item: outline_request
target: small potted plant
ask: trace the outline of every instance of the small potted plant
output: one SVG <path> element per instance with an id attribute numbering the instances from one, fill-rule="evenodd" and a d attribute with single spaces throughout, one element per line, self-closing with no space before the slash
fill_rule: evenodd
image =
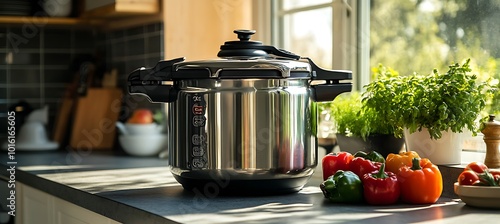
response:
<path id="1" fill-rule="evenodd" d="M 462 65 L 455 63 L 449 66 L 449 70 L 444 74 L 434 69 L 431 75 L 422 76 L 415 74 L 408 76 L 399 76 L 383 75 L 366 86 L 366 90 L 363 101 L 366 105 L 375 110 L 382 116 L 386 117 L 388 122 L 393 123 L 398 127 L 405 127 L 395 130 L 395 136 L 405 136 L 407 150 L 417 151 L 420 156 L 429 158 L 436 164 L 457 164 L 461 162 L 461 152 L 462 142 L 460 133 L 467 129 L 474 135 L 478 133 L 479 125 L 478 119 L 487 99 L 486 91 L 488 87 L 488 83 L 478 81 L 476 75 L 470 74 L 471 70 L 469 66 L 470 59 L 467 59 Z M 444 151 L 449 146 L 451 151 Z"/>
<path id="2" fill-rule="evenodd" d="M 320 104 L 320 110 L 327 114 L 332 121 L 335 132 L 337 143 L 341 151 L 347 151 L 353 153 L 360 151 L 377 151 L 385 157 L 390 153 L 398 153 L 402 148 L 405 140 L 400 137 L 394 137 L 394 131 L 397 127 L 390 123 L 385 122 L 383 118 L 378 115 L 376 111 L 365 107 L 362 102 L 361 92 L 350 92 L 338 96 L 333 102 Z"/>

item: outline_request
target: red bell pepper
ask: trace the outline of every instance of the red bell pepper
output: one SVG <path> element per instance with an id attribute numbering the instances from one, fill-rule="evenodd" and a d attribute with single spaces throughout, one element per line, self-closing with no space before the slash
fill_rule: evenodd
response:
<path id="1" fill-rule="evenodd" d="M 351 153 L 347 152 L 339 152 L 337 153 L 330 153 L 324 156 L 322 160 L 323 178 L 324 180 L 328 179 L 328 177 L 335 174 L 338 170 L 342 170 L 347 171 L 349 170 L 349 164 L 354 157 Z"/>
<path id="2" fill-rule="evenodd" d="M 355 157 L 349 164 L 349 170 L 353 172 L 361 178 L 365 175 L 364 174 L 370 173 L 374 171 L 376 171 L 380 169 L 382 163 L 378 162 L 374 162 L 370 160 L 360 157 Z"/>
<path id="3" fill-rule="evenodd" d="M 399 183 L 395 174 L 391 172 L 385 172 L 385 164 L 381 163 L 380 170 L 365 174 L 362 179 L 365 200 L 370 204 L 375 205 L 386 205 L 393 204 L 397 202 L 400 196 L 400 188 Z"/>

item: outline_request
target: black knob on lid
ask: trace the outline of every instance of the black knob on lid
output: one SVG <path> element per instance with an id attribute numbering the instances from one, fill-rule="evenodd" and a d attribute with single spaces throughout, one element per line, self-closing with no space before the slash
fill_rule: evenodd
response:
<path id="1" fill-rule="evenodd" d="M 275 48 L 274 46 L 264 45 L 263 46 L 262 42 L 250 40 L 251 36 L 257 32 L 254 30 L 244 30 L 234 30 L 234 33 L 236 33 L 239 40 L 235 41 L 228 41 L 221 45 L 220 50 L 217 56 L 227 58 L 239 58 L 244 59 L 259 58 L 263 58 L 270 57 L 271 54 L 277 57 L 296 60 L 300 58 L 299 56 L 287 51 Z"/>
<path id="2" fill-rule="evenodd" d="M 239 40 L 242 41 L 249 41 L 251 37 L 251 35 L 255 34 L 257 32 L 254 30 L 234 30 L 234 33 L 236 33 Z"/>
<path id="3" fill-rule="evenodd" d="M 221 44 L 220 50 L 217 56 L 219 57 L 232 58 L 254 58 L 258 57 L 260 58 L 269 56 L 266 51 L 259 49 L 259 46 L 263 46 L 261 42 L 257 41 L 250 41 L 251 35 L 255 34 L 255 30 L 234 30 L 234 33 L 236 33 L 239 40 L 233 41 L 226 41 L 223 46 Z"/>

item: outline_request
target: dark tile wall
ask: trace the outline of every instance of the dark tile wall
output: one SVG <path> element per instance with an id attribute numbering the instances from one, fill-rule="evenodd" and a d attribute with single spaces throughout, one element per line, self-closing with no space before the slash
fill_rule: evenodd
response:
<path id="1" fill-rule="evenodd" d="M 77 55 L 94 54 L 96 43 L 96 32 L 92 30 L 81 30 L 77 28 L 50 28 L 24 24 L 22 25 L 0 25 L 0 32 L 0 136 L 6 136 L 6 123 L 7 112 L 10 106 L 22 100 L 30 104 L 35 110 L 49 105 L 49 121 L 48 126 L 50 130 L 61 98 L 67 86 L 73 79 L 73 75 L 68 66 Z"/>
<path id="2" fill-rule="evenodd" d="M 140 67 L 153 67 L 158 61 L 163 59 L 163 23 L 155 23 L 151 24 L 122 30 L 117 30 L 105 33 L 103 38 L 100 39 L 98 43 L 99 48 L 105 48 L 107 53 L 107 60 L 111 67 L 117 69 L 119 74 L 118 84 L 123 87 L 125 91 L 127 77 L 129 73 Z M 125 121 L 130 115 L 131 111 L 138 108 L 148 108 L 154 111 L 161 110 L 161 104 L 150 103 L 145 97 L 139 96 L 130 96 L 125 94 L 124 105 L 124 109 L 118 120 Z"/>
<path id="3" fill-rule="evenodd" d="M 108 53 L 108 62 L 110 62 L 112 66 L 118 69 L 121 78 L 120 83 L 124 84 L 126 80 L 126 76 L 131 72 L 137 68 L 142 67 L 154 66 L 157 62 L 163 58 L 163 40 L 162 23 L 156 23 L 149 25 L 131 28 L 123 30 L 112 31 L 105 34 L 105 39 L 98 42 L 99 47 L 107 46 L 106 47 Z"/>
<path id="4" fill-rule="evenodd" d="M 119 85 L 125 88 L 127 75 L 136 68 L 144 66 L 152 66 L 163 57 L 163 35 L 161 22 L 126 29 L 103 32 L 95 30 L 72 28 L 60 28 L 38 27 L 30 29 L 22 25 L 0 25 L 0 139 L 5 139 L 7 122 L 7 111 L 10 106 L 20 100 L 25 100 L 36 109 L 41 108 L 45 105 L 49 105 L 49 116 L 48 133 L 51 133 L 55 115 L 65 90 L 72 81 L 76 75 L 72 65 L 76 63 L 76 59 L 84 55 L 97 56 L 104 56 L 106 70 L 117 69 L 119 73 Z M 161 108 L 158 104 L 151 104 L 143 97 L 128 98 L 124 100 L 126 108 L 132 109 L 140 107 L 150 108 L 154 110 Z M 124 113 L 121 117 L 122 121 L 128 114 Z"/>

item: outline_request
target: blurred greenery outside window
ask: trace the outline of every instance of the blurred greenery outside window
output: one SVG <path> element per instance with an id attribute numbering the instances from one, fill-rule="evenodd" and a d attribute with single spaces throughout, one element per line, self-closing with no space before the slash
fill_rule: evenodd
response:
<path id="1" fill-rule="evenodd" d="M 472 71 L 482 80 L 494 79 L 493 83 L 497 83 L 500 78 L 500 0 L 333 0 L 274 0 L 272 5 L 273 31 L 273 44 L 303 56 L 308 56 L 324 68 L 353 70 L 353 82 L 355 90 L 359 90 L 372 79 L 370 69 L 380 64 L 393 68 L 402 75 L 421 74 L 430 74 L 435 67 L 441 72 L 446 72 L 449 64 L 462 62 L 470 57 Z M 500 114 L 500 93 L 490 103 L 487 113 Z"/>

